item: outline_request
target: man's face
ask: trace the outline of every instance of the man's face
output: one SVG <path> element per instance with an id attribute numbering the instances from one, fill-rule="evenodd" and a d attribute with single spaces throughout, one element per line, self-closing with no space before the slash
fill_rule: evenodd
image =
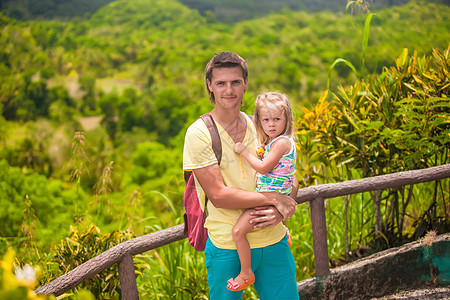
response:
<path id="1" fill-rule="evenodd" d="M 247 87 L 247 79 L 243 79 L 242 71 L 240 67 L 233 67 L 229 68 L 217 68 L 212 71 L 212 77 L 211 81 L 207 81 L 210 90 L 214 95 L 217 108 L 219 106 L 225 109 L 235 108 L 237 107 L 240 109 L 242 102 L 243 94 Z"/>

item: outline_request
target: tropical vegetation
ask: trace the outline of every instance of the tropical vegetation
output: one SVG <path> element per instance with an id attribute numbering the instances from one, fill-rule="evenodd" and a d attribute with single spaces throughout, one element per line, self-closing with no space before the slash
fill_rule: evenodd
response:
<path id="1" fill-rule="evenodd" d="M 204 87 L 204 66 L 213 54 L 225 50 L 236 51 L 249 61 L 249 88 L 245 95 L 243 110 L 252 114 L 254 97 L 261 91 L 280 90 L 288 95 L 296 109 L 299 155 L 297 176 L 302 187 L 428 167 L 449 163 L 450 136 L 449 77 L 450 7 L 441 1 L 399 1 L 397 6 L 375 6 L 369 1 L 344 1 L 339 11 L 315 9 L 299 10 L 286 0 L 284 7 L 271 7 L 269 1 L 262 1 L 266 10 L 244 16 L 229 13 L 221 17 L 224 8 L 215 1 L 133 0 L 91 1 L 90 10 L 66 16 L 60 11 L 68 11 L 62 6 L 45 16 L 39 16 L 26 1 L 12 14 L 6 0 L 0 19 L 0 185 L 0 254 L 3 258 L 0 291 L 20 295 L 61 275 L 124 240 L 182 223 L 183 206 L 181 200 L 183 191 L 182 152 L 185 130 L 199 115 L 211 109 Z M 441 181 L 327 200 L 327 215 L 329 254 L 333 265 L 421 237 L 429 230 L 448 232 L 449 179 Z M 206 299 L 208 295 L 203 255 L 194 251 L 184 240 L 134 257 L 139 292 L 142 299 Z M 307 204 L 301 204 L 288 224 L 295 241 L 292 249 L 297 265 L 297 279 L 301 280 L 314 275 L 311 227 Z M 113 266 L 78 288 L 98 299 L 120 298 L 117 268 Z M 38 282 L 10 284 L 13 264 L 22 270 L 28 265 L 38 269 Z M 77 297 L 72 289 L 65 297 Z M 324 1 L 314 1 L 320 8 Z M 251 289 L 248 298 L 256 294 Z M 243 5 L 254 2 L 238 1 Z"/>

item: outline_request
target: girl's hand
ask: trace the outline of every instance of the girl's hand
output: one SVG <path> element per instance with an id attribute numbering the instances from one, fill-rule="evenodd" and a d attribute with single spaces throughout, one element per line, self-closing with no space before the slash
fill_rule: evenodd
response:
<path id="1" fill-rule="evenodd" d="M 246 146 L 240 142 L 238 142 L 235 144 L 234 151 L 240 154 L 244 151 L 246 150 Z"/>
<path id="2" fill-rule="evenodd" d="M 257 153 L 258 157 L 261 159 L 265 158 L 264 157 L 265 149 L 264 145 L 262 145 L 258 148 Z"/>

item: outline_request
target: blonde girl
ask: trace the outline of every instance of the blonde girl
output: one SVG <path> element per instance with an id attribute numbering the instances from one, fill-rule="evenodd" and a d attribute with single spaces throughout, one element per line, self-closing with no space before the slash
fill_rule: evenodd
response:
<path id="1" fill-rule="evenodd" d="M 260 153 L 262 157 L 262 160 L 249 151 L 246 146 L 240 143 L 236 143 L 234 150 L 245 158 L 248 162 L 257 172 L 256 192 L 278 192 L 289 196 L 293 191 L 293 185 L 296 161 L 296 148 L 294 138 L 294 120 L 293 113 L 290 102 L 286 95 L 278 92 L 267 92 L 259 95 L 256 100 L 255 108 L 254 121 L 258 137 L 262 144 Z M 228 280 L 227 285 L 228 290 L 239 291 L 254 283 L 255 277 L 251 267 L 251 248 L 245 236 L 253 229 L 249 222 L 251 218 L 250 213 L 253 209 L 247 209 L 240 217 L 233 228 L 232 234 L 237 250 L 241 264 L 241 272 L 236 278 Z M 290 246 L 290 236 L 288 232 L 288 237 Z"/>

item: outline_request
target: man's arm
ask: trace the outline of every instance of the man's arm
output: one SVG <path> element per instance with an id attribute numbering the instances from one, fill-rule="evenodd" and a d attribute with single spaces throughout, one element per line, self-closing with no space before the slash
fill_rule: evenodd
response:
<path id="1" fill-rule="evenodd" d="M 272 206 L 267 206 L 263 207 L 256 207 L 256 210 L 249 213 L 254 217 L 249 221 L 253 226 L 254 228 L 274 226 L 283 220 L 283 218 L 279 212 Z M 295 201 L 298 191 L 299 183 L 296 177 L 294 175 L 292 186 L 292 190 L 289 196 Z"/>
<path id="2" fill-rule="evenodd" d="M 292 186 L 292 190 L 290 194 L 288 195 L 295 201 L 296 201 L 297 193 L 298 195 L 299 184 L 298 180 L 294 175 L 293 177 Z"/>
<path id="3" fill-rule="evenodd" d="M 193 170 L 193 172 L 212 204 L 217 208 L 238 209 L 252 208 L 259 206 L 269 206 L 273 204 L 283 217 L 283 219 L 287 219 L 291 218 L 295 211 L 296 202 L 288 196 L 282 195 L 278 193 L 257 193 L 257 192 L 241 190 L 236 188 L 225 186 L 218 164 L 214 164 L 209 166 Z"/>

